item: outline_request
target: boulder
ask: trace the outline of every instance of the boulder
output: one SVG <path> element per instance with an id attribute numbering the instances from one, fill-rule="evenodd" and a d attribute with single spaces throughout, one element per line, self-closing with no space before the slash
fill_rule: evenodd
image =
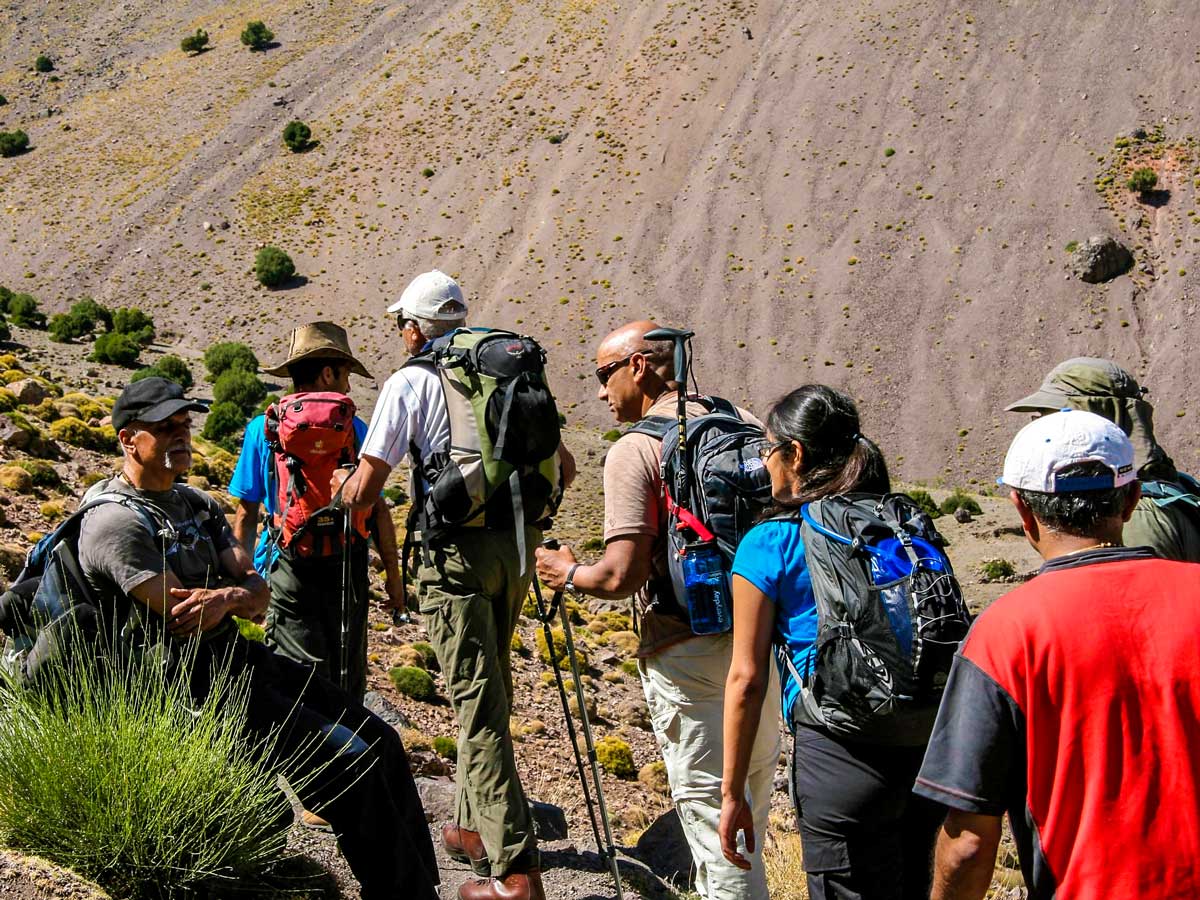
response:
<path id="1" fill-rule="evenodd" d="M 653 822 L 639 838 L 631 855 L 647 864 L 658 877 L 684 888 L 690 887 L 692 880 L 692 857 L 678 815 L 674 810 L 670 810 Z"/>
<path id="2" fill-rule="evenodd" d="M 27 450 L 34 439 L 34 433 L 29 429 L 21 428 L 6 416 L 0 416 L 0 444 L 7 448 L 17 450 Z"/>
<path id="3" fill-rule="evenodd" d="M 6 578 L 10 580 L 16 576 L 24 566 L 26 555 L 28 548 L 12 543 L 2 543 L 0 547 L 0 570 Z"/>
<path id="4" fill-rule="evenodd" d="M 31 378 L 27 378 L 10 383 L 8 388 L 22 405 L 35 406 L 39 404 L 50 396 L 50 392 L 37 380 Z"/>
<path id="5" fill-rule="evenodd" d="M 1114 238 L 1107 235 L 1096 235 L 1091 237 L 1076 249 L 1072 258 L 1071 270 L 1079 279 L 1087 283 L 1103 283 L 1126 273 L 1133 265 L 1134 259 L 1131 251 Z"/>
<path id="6" fill-rule="evenodd" d="M 972 520 L 972 514 L 966 507 L 960 507 L 954 511 L 954 517 L 957 522 L 963 524 L 970 523 Z"/>

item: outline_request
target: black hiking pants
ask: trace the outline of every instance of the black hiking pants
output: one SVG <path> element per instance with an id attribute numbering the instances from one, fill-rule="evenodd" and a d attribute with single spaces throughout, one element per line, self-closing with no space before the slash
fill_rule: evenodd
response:
<path id="1" fill-rule="evenodd" d="M 233 674 L 249 670 L 248 730 L 258 739 L 275 735 L 274 756 L 306 808 L 327 819 L 336 833 L 341 850 L 361 886 L 362 900 L 405 897 L 415 900 L 437 900 L 438 870 L 426 818 L 399 734 L 350 695 L 314 673 L 311 667 L 293 662 L 256 643 L 238 637 L 204 643 L 193 670 L 193 692 L 207 692 L 207 668 L 229 652 Z"/>
<path id="2" fill-rule="evenodd" d="M 941 806 L 911 793 L 926 748 L 859 744 L 834 738 L 826 732 L 801 725 L 796 730 L 793 756 L 793 791 L 810 900 L 927 900 L 931 887 L 933 843 L 946 812 Z"/>

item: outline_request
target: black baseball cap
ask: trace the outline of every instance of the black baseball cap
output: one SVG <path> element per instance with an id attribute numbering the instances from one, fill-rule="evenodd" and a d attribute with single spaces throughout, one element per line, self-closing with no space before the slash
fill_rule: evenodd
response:
<path id="1" fill-rule="evenodd" d="M 165 420 L 182 411 L 207 412 L 209 408 L 195 400 L 186 398 L 182 386 L 165 378 L 155 376 L 146 378 L 128 385 L 114 403 L 111 419 L 114 429 L 119 431 L 133 421 L 155 423 Z"/>

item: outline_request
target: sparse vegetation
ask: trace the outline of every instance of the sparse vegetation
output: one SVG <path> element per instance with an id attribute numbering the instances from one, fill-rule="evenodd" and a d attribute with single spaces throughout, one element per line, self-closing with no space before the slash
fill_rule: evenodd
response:
<path id="1" fill-rule="evenodd" d="M 181 50 L 187 53 L 198 54 L 204 50 L 209 42 L 209 35 L 205 30 L 198 28 L 195 33 L 184 38 L 181 42 Z"/>
<path id="2" fill-rule="evenodd" d="M 262 51 L 274 40 L 274 33 L 260 20 L 255 20 L 247 23 L 240 36 L 241 43 L 247 46 L 252 51 Z"/>
<path id="3" fill-rule="evenodd" d="M 965 509 L 973 515 L 982 515 L 982 509 L 974 498 L 960 488 L 955 488 L 950 495 L 939 505 L 939 511 L 944 515 L 953 515 L 958 509 Z"/>
<path id="4" fill-rule="evenodd" d="M 435 173 L 433 169 L 429 167 L 422 168 L 421 174 L 423 177 L 428 178 L 432 177 Z"/>
<path id="5" fill-rule="evenodd" d="M 426 671 L 414 666 L 400 666 L 389 670 L 388 675 L 393 685 L 401 694 L 422 702 L 428 702 L 436 696 L 435 686 L 432 678 Z"/>
<path id="6" fill-rule="evenodd" d="M 238 437 L 247 423 L 247 416 L 237 404 L 228 402 L 218 402 L 211 407 L 201 432 L 201 436 L 230 452 L 237 452 L 241 449 Z M 193 466 L 193 472 L 197 467 Z"/>
<path id="7" fill-rule="evenodd" d="M 94 362 L 106 363 L 128 367 L 135 365 L 142 349 L 141 343 L 129 335 L 116 332 L 111 332 L 98 336 L 94 344 L 92 352 L 88 358 Z"/>
<path id="8" fill-rule="evenodd" d="M 1068 253 L 1073 253 L 1077 250 L 1079 246 L 1079 242 L 1076 240 L 1070 240 L 1064 247 L 1064 251 Z"/>
<path id="9" fill-rule="evenodd" d="M 217 404 L 231 403 L 248 415 L 267 394 L 266 386 L 255 374 L 239 369 L 234 369 L 225 372 L 217 378 L 213 390 L 213 397 Z"/>
<path id="10" fill-rule="evenodd" d="M 906 492 L 909 497 L 927 514 L 932 518 L 937 518 L 942 515 L 941 511 L 936 503 L 928 492 L 928 491 L 918 488 Z"/>
<path id="11" fill-rule="evenodd" d="M 438 736 L 433 738 L 431 745 L 433 751 L 443 758 L 453 761 L 457 760 L 457 745 L 453 738 L 446 736 Z"/>
<path id="12" fill-rule="evenodd" d="M 7 305 L 8 320 L 15 326 L 28 328 L 41 329 L 46 327 L 46 317 L 40 310 L 37 300 L 31 294 L 21 293 L 12 296 Z"/>
<path id="13" fill-rule="evenodd" d="M 148 346 L 154 339 L 156 332 L 152 318 L 138 307 L 121 307 L 112 315 L 112 332 L 119 334 L 126 335 L 143 347 Z"/>
<path id="14" fill-rule="evenodd" d="M 310 147 L 311 129 L 307 124 L 298 120 L 293 120 L 286 125 L 283 132 L 283 140 L 286 146 L 293 152 L 302 152 Z"/>
<path id="15" fill-rule="evenodd" d="M 263 285 L 269 288 L 276 287 L 284 283 L 295 275 L 295 266 L 290 256 L 280 249 L 273 246 L 267 246 L 262 248 L 257 252 L 255 262 L 255 274 L 258 281 Z"/>
<path id="16" fill-rule="evenodd" d="M 285 852 L 286 829 L 277 826 L 291 817 L 268 756 L 272 746 L 246 738 L 244 730 L 248 683 L 218 671 L 204 701 L 193 701 L 185 664 L 166 678 L 156 656 L 118 654 L 103 667 L 81 662 L 51 668 L 43 691 L 8 685 L 0 718 L 0 827 L 8 846 L 35 853 L 94 880 L 113 896 L 142 900 L 165 896 L 226 894 L 236 878 L 254 879 Z"/>
<path id="17" fill-rule="evenodd" d="M 221 342 L 211 346 L 204 352 L 203 361 L 208 371 L 210 380 L 214 381 L 223 373 L 230 370 L 240 370 L 255 373 L 260 366 L 256 356 L 248 345 L 238 342 Z"/>
<path id="18" fill-rule="evenodd" d="M 628 743 L 613 735 L 609 735 L 596 742 L 595 747 L 597 761 L 606 773 L 619 778 L 626 779 L 635 777 L 637 773 L 631 749 Z"/>
<path id="19" fill-rule="evenodd" d="M 51 340 L 61 343 L 67 343 L 75 340 L 89 333 L 91 329 L 87 322 L 68 313 L 60 313 L 52 316 L 49 322 L 48 329 Z"/>
<path id="20" fill-rule="evenodd" d="M 1147 167 L 1142 167 L 1133 171 L 1126 183 L 1127 188 L 1131 191 L 1143 194 L 1152 191 L 1157 186 L 1158 176 L 1154 169 Z"/>
<path id="21" fill-rule="evenodd" d="M 985 559 L 980 563 L 979 570 L 983 581 L 988 582 L 1003 581 L 1015 576 L 1015 568 L 1013 563 L 1006 559 L 1001 558 Z"/>
<path id="22" fill-rule="evenodd" d="M 10 132 L 0 132 L 0 157 L 13 157 L 25 152 L 29 145 L 28 135 L 21 129 Z"/>

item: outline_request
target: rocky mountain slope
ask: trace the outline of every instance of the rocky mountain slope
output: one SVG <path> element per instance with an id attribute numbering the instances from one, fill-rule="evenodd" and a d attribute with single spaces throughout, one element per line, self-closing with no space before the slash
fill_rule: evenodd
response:
<path id="1" fill-rule="evenodd" d="M 784 387 L 815 379 L 847 387 L 862 401 L 867 426 L 906 477 L 988 482 L 1016 422 L 998 412 L 1062 357 L 1111 354 L 1153 386 L 1162 437 L 1186 468 L 1198 463 L 1187 361 L 1196 339 L 1196 209 L 1197 17 L 1187 0 L 1118 0 L 1100 5 L 930 0 L 852 0 L 842 3 L 695 0 L 623 4 L 584 0 L 434 0 L 417 4 L 354 0 L 126 0 L 110 4 L 6 0 L 0 7 L 0 130 L 25 129 L 33 149 L 0 162 L 0 283 L 36 293 L 55 311 L 80 295 L 148 308 L 185 348 L 200 350 L 218 335 L 246 340 L 271 359 L 291 325 L 320 316 L 344 321 L 380 379 L 399 361 L 383 308 L 413 274 L 436 265 L 459 276 L 475 302 L 474 320 L 526 330 L 549 345 L 559 390 L 584 425 L 607 427 L 590 376 L 594 344 L 610 325 L 645 314 L 696 328 L 700 385 L 760 408 Z M 1086 285 L 1068 274 L 1066 245 L 1106 231 L 1134 249 L 1136 269 L 1105 285 Z M 286 291 L 259 290 L 250 273 L 255 247 L 269 241 L 292 253 L 301 276 Z M 295 117 L 310 123 L 316 147 L 295 155 L 281 144 L 282 126 Z M 1160 190 L 1143 198 L 1122 188 L 1128 170 L 1144 163 L 1158 170 Z M 248 19 L 263 19 L 275 33 L 275 45 L 253 54 L 237 38 Z M 191 57 L 178 44 L 199 26 L 211 34 L 211 49 Z M 32 71 L 38 53 L 54 59 L 54 73 Z M 1118 138 L 1142 126 L 1147 140 Z"/>

